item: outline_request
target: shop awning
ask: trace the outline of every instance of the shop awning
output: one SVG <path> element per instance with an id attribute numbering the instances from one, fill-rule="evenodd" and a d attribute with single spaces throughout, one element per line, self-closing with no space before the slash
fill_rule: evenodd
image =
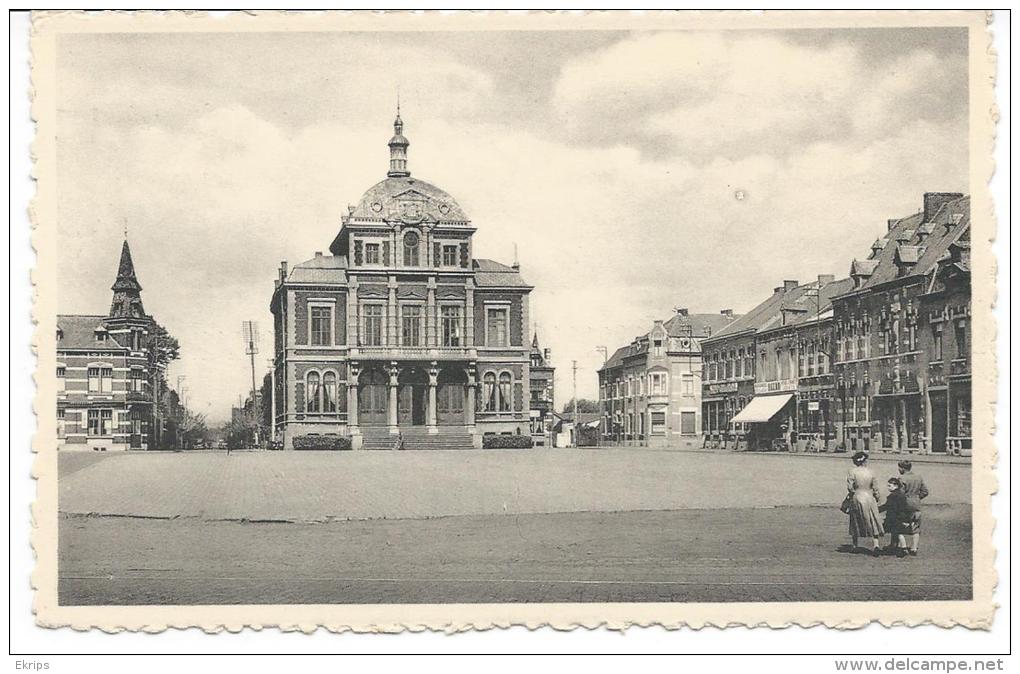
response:
<path id="1" fill-rule="evenodd" d="M 729 423 L 743 423 L 766 422 L 772 419 L 786 404 L 792 398 L 794 394 L 781 394 L 768 396 L 756 396 L 735 416 L 731 419 Z"/>

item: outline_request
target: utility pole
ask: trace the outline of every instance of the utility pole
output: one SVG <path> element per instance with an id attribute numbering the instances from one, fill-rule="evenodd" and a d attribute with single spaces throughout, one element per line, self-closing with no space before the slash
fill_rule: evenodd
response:
<path id="1" fill-rule="evenodd" d="M 275 410 L 275 366 L 274 359 L 268 359 L 268 363 L 270 367 L 270 426 L 269 431 L 271 440 L 275 442 L 276 439 L 275 428 L 276 415 Z"/>
<path id="2" fill-rule="evenodd" d="M 573 404 L 574 438 L 574 446 L 577 447 L 578 443 L 580 430 L 578 412 L 577 389 L 577 361 L 573 359 L 572 363 L 573 385 Z"/>
<path id="3" fill-rule="evenodd" d="M 595 350 L 603 356 L 603 374 L 599 378 L 599 407 L 600 417 L 604 430 L 600 428 L 600 432 L 605 432 L 608 436 L 609 428 L 609 415 L 607 411 L 607 401 L 603 394 L 603 384 L 602 377 L 606 376 L 604 369 L 608 361 L 608 350 L 606 346 L 597 346 Z M 601 446 L 601 437 L 599 443 Z"/>
<path id="4" fill-rule="evenodd" d="M 251 321 L 244 321 L 242 327 L 245 344 L 245 353 L 250 356 L 251 374 L 251 381 L 252 419 L 254 423 L 258 420 L 257 407 L 257 394 L 255 368 L 255 356 L 259 350 L 258 339 L 259 339 L 257 322 Z M 257 447 L 259 441 L 258 432 L 258 427 L 256 423 L 254 434 L 254 443 Z"/>

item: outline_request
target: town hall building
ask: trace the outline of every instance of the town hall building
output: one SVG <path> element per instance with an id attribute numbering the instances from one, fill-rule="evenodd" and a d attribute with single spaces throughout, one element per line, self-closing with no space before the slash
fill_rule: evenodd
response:
<path id="1" fill-rule="evenodd" d="M 330 435 L 349 437 L 353 448 L 481 447 L 486 434 L 529 435 L 530 346 L 527 339 L 529 287 L 517 266 L 474 257 L 472 239 L 476 229 L 457 201 L 447 192 L 412 175 L 408 165 L 408 142 L 398 110 L 389 144 L 389 172 L 342 215 L 340 229 L 326 254 L 320 253 L 290 269 L 282 262 L 271 303 L 275 331 L 273 435 L 289 450 L 301 436 Z"/>

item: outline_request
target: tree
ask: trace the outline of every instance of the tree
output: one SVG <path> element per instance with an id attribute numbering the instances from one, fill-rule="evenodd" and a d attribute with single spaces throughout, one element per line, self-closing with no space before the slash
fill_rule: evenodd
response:
<path id="1" fill-rule="evenodd" d="M 147 356 L 150 372 L 154 370 L 164 372 L 171 362 L 178 359 L 180 354 L 180 347 L 177 339 L 170 334 L 166 329 L 152 318 L 148 334 L 143 339 L 143 346 Z"/>
<path id="2" fill-rule="evenodd" d="M 596 401 L 581 398 L 577 400 L 577 409 L 578 413 L 599 413 L 599 403 Z M 573 414 L 574 410 L 574 406 L 573 399 L 571 399 L 565 403 L 562 409 L 563 413 L 568 414 Z"/>
<path id="3" fill-rule="evenodd" d="M 188 449 L 192 449 L 204 443 L 212 435 L 206 423 L 206 418 L 204 414 L 199 414 L 184 409 L 178 427 L 181 434 L 181 439 L 183 448 Z"/>

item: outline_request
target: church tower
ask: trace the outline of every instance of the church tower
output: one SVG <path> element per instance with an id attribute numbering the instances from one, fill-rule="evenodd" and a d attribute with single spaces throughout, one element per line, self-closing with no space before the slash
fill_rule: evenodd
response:
<path id="1" fill-rule="evenodd" d="M 113 297 L 109 315 L 109 319 L 136 319 L 147 320 L 140 294 L 142 288 L 137 279 L 128 242 L 125 238 L 122 248 L 116 281 L 111 288 L 113 292 Z"/>

